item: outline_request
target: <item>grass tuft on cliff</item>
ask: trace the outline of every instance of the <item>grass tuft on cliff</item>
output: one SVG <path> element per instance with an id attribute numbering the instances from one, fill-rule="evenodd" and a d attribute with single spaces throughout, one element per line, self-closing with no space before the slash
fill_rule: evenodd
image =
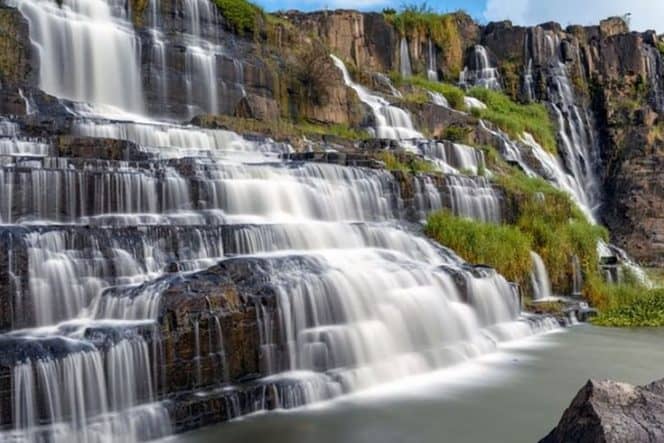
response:
<path id="1" fill-rule="evenodd" d="M 428 161 L 416 157 L 412 155 L 398 156 L 390 152 L 381 152 L 376 155 L 377 159 L 385 163 L 386 169 L 390 171 L 401 171 L 414 174 L 421 173 L 433 173 L 437 171 L 436 167 Z"/>
<path id="2" fill-rule="evenodd" d="M 443 95 L 447 100 L 452 108 L 459 110 L 465 110 L 464 97 L 465 95 L 462 89 L 451 84 L 447 83 L 432 81 L 420 76 L 415 76 L 404 78 L 397 72 L 393 72 L 389 75 L 391 80 L 395 86 L 400 86 L 405 84 L 413 86 Z"/>
<path id="3" fill-rule="evenodd" d="M 440 243 L 453 249 L 468 262 L 486 264 L 494 267 L 509 279 L 527 288 L 530 284 L 531 261 L 529 251 L 534 250 L 541 256 L 547 266 L 554 291 L 561 293 L 571 293 L 572 257 L 578 257 L 584 278 L 587 283 L 584 295 L 596 306 L 605 304 L 606 291 L 596 283 L 601 281 L 598 264 L 597 241 L 608 237 L 604 227 L 590 224 L 566 193 L 556 189 L 542 179 L 528 177 L 519 171 L 513 169 L 495 178 L 497 184 L 505 193 L 507 203 L 510 207 L 511 218 L 501 225 L 491 224 L 460 218 L 446 212 L 437 213 L 428 218 L 425 233 Z"/>
<path id="4" fill-rule="evenodd" d="M 473 88 L 467 93 L 488 105 L 486 110 L 473 110 L 475 115 L 495 124 L 512 137 L 518 139 L 525 132 L 530 133 L 546 150 L 556 153 L 556 134 L 554 125 L 545 106 L 538 103 L 534 103 L 526 105 L 516 103 L 503 93 L 483 88 Z"/>
<path id="5" fill-rule="evenodd" d="M 470 263 L 487 265 L 494 268 L 509 280 L 525 285 L 532 266 L 530 254 L 532 238 L 515 226 L 490 224 L 456 216 L 447 211 L 440 211 L 429 216 L 424 232 L 439 243 L 452 249 L 465 260 Z"/>
<path id="6" fill-rule="evenodd" d="M 259 20 L 263 15 L 263 10 L 259 7 L 245 0 L 214 0 L 215 3 L 220 13 L 235 33 L 242 36 L 247 35 L 253 35 L 257 32 Z"/>
<path id="7" fill-rule="evenodd" d="M 547 267 L 554 290 L 560 293 L 569 293 L 572 269 L 571 264 L 574 256 L 578 257 L 586 283 L 599 280 L 597 245 L 598 240 L 607 240 L 608 234 L 605 228 L 588 222 L 577 206 L 566 193 L 555 188 L 543 179 L 529 177 L 520 171 L 514 170 L 497 178 L 498 183 L 505 193 L 513 206 L 511 212 L 516 216 L 512 222 L 523 232 L 527 233 L 531 236 L 533 249 L 541 256 Z M 593 285 L 587 285 L 584 295 L 596 305 L 602 302 L 601 292 Z"/>

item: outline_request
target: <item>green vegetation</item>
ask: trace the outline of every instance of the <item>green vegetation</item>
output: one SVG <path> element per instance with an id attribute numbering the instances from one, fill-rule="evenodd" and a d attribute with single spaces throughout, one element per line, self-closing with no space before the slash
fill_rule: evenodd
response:
<path id="1" fill-rule="evenodd" d="M 419 5 L 414 4 L 404 6 L 399 14 L 392 9 L 383 11 L 385 18 L 397 29 L 401 36 L 408 37 L 424 36 L 428 37 L 441 49 L 444 60 L 444 65 L 448 71 L 449 77 L 456 78 L 462 68 L 463 58 L 463 48 L 456 16 L 462 13 L 446 14 L 437 14 L 425 2 Z"/>
<path id="2" fill-rule="evenodd" d="M 571 279 L 571 263 L 574 256 L 578 257 L 586 282 L 599 280 L 598 257 L 596 247 L 598 239 L 606 240 L 608 235 L 603 227 L 589 223 L 569 196 L 542 179 L 528 177 L 519 170 L 497 177 L 498 182 L 507 194 L 514 207 L 512 211 L 517 216 L 513 222 L 521 231 L 529 234 L 533 241 L 533 250 L 541 255 L 547 267 L 553 287 L 561 293 L 571 292 L 569 286 Z M 587 285 L 585 296 L 595 304 L 601 301 L 601 295 L 593 285 Z"/>
<path id="3" fill-rule="evenodd" d="M 432 81 L 420 76 L 415 76 L 407 78 L 403 78 L 397 73 L 391 73 L 390 78 L 395 86 L 400 86 L 406 84 L 413 86 L 443 95 L 447 100 L 452 108 L 459 110 L 465 110 L 464 98 L 465 96 L 464 91 L 452 84 Z"/>
<path id="4" fill-rule="evenodd" d="M 450 247 L 470 262 L 490 265 L 510 279 L 528 287 L 530 283 L 531 262 L 529 251 L 533 250 L 540 254 L 548 269 L 554 290 L 563 293 L 571 292 L 572 257 L 578 257 L 587 286 L 585 296 L 597 306 L 602 305 L 605 292 L 596 282 L 601 282 L 596 245 L 599 239 L 606 239 L 607 235 L 605 228 L 589 223 L 567 194 L 554 188 L 542 179 L 528 177 L 520 171 L 509 168 L 496 177 L 499 186 L 504 189 L 512 217 L 508 224 L 496 225 L 458 218 L 448 213 L 434 214 L 429 218 L 426 229 L 427 234 L 444 245 Z M 486 150 L 488 163 L 492 168 L 491 150 Z"/>
<path id="5" fill-rule="evenodd" d="M 318 123 L 306 122 L 302 122 L 293 125 L 295 132 L 305 135 L 317 135 L 324 136 L 324 135 L 337 137 L 348 140 L 355 141 L 365 140 L 370 137 L 366 131 L 352 128 L 347 125 L 338 124 L 326 125 Z"/>
<path id="6" fill-rule="evenodd" d="M 391 171 L 399 171 L 416 174 L 419 173 L 432 173 L 437 171 L 434 165 L 427 161 L 419 158 L 413 155 L 396 155 L 390 152 L 381 152 L 376 155 L 377 159 L 384 162 L 387 169 Z"/>
<path id="7" fill-rule="evenodd" d="M 254 35 L 258 30 L 259 21 L 263 15 L 262 9 L 255 5 L 245 0 L 214 0 L 220 13 L 224 18 L 233 31 L 239 35 Z"/>
<path id="8" fill-rule="evenodd" d="M 484 223 L 454 216 L 445 210 L 431 215 L 428 219 L 425 229 L 426 234 L 440 243 L 451 248 L 467 261 L 471 263 L 483 264 L 493 267 L 507 278 L 520 284 L 526 284 L 532 266 L 530 254 L 532 240 L 530 236 L 513 226 Z"/>
<path id="9" fill-rule="evenodd" d="M 408 103 L 417 104 L 421 105 L 429 102 L 429 98 L 425 93 L 421 91 L 417 91 L 417 92 L 408 93 L 403 96 L 403 100 Z"/>
<path id="10" fill-rule="evenodd" d="M 664 40 L 660 40 L 657 44 L 658 49 L 663 56 L 664 54 Z"/>
<path id="11" fill-rule="evenodd" d="M 653 141 L 664 142 L 664 121 L 655 124 L 650 130 L 649 138 L 650 137 L 652 137 Z"/>
<path id="12" fill-rule="evenodd" d="M 467 126 L 455 125 L 451 125 L 446 127 L 442 135 L 443 139 L 458 143 L 467 143 L 471 132 L 472 132 L 472 128 Z"/>
<path id="13" fill-rule="evenodd" d="M 659 327 L 664 326 L 664 288 L 651 289 L 638 285 L 631 284 L 611 285 L 604 284 L 604 289 L 608 298 L 608 306 L 592 323 L 602 326 L 617 327 Z"/>
<path id="14" fill-rule="evenodd" d="M 500 63 L 500 74 L 504 88 L 505 93 L 514 100 L 517 99 L 521 82 L 520 74 L 522 63 L 515 60 L 505 60 Z"/>
<path id="15" fill-rule="evenodd" d="M 288 140 L 292 138 L 306 136 L 332 136 L 351 141 L 360 141 L 369 138 L 369 134 L 367 132 L 350 127 L 347 125 L 337 124 L 329 125 L 308 121 L 294 122 L 283 119 L 279 119 L 274 121 L 269 121 L 247 118 L 234 117 L 223 115 L 217 115 L 213 116 L 201 116 L 197 117 L 197 124 L 206 127 L 217 127 L 226 128 L 241 133 L 260 133 L 278 140 Z"/>
<path id="16" fill-rule="evenodd" d="M 474 88 L 469 91 L 469 95 L 479 99 L 487 105 L 487 109 L 474 111 L 474 114 L 495 124 L 514 138 L 518 138 L 525 132 L 530 133 L 546 149 L 552 152 L 556 152 L 556 137 L 553 123 L 545 106 L 538 103 L 534 103 L 526 105 L 516 103 L 503 93 L 482 88 Z"/>

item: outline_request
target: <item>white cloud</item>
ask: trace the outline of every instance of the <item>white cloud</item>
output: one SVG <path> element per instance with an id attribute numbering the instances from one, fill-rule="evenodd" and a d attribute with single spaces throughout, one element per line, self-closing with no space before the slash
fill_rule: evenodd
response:
<path id="1" fill-rule="evenodd" d="M 527 25 L 533 25 L 549 21 L 557 21 L 563 25 L 576 24 L 586 25 L 597 24 L 600 20 L 610 16 L 621 16 L 627 13 L 631 13 L 631 29 L 639 30 L 656 29 L 659 33 L 664 32 L 664 1 L 660 0 L 535 0 L 488 0 L 484 15 L 487 20 L 494 21 L 509 19 L 516 24 Z"/>

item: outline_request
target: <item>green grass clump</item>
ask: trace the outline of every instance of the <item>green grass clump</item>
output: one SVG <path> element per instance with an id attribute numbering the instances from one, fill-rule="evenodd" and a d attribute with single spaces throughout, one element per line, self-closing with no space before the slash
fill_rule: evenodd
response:
<path id="1" fill-rule="evenodd" d="M 369 138 L 369 135 L 366 131 L 353 128 L 347 125 L 339 124 L 332 124 L 328 125 L 305 122 L 294 124 L 295 132 L 304 135 L 312 134 L 324 136 L 325 135 L 339 137 L 347 140 L 358 141 L 364 140 Z"/>
<path id="2" fill-rule="evenodd" d="M 472 129 L 465 126 L 451 125 L 446 127 L 442 134 L 443 139 L 451 141 L 457 143 L 467 143 Z"/>
<path id="3" fill-rule="evenodd" d="M 607 295 L 609 304 L 607 309 L 601 311 L 599 316 L 593 320 L 593 324 L 610 327 L 664 327 L 664 288 L 650 289 L 638 285 L 628 284 L 621 285 L 604 285 L 604 290 Z"/>
<path id="4" fill-rule="evenodd" d="M 418 87 L 442 94 L 447 100 L 452 108 L 460 110 L 465 109 L 464 99 L 465 95 L 463 91 L 458 87 L 448 83 L 434 82 L 419 76 L 414 76 L 405 80 L 414 86 Z"/>
<path id="5" fill-rule="evenodd" d="M 376 155 L 377 159 L 385 163 L 386 169 L 392 171 L 401 171 L 414 174 L 421 173 L 432 173 L 437 172 L 436 167 L 428 161 L 416 157 L 412 155 L 406 155 L 398 156 L 390 152 L 381 152 Z"/>
<path id="6" fill-rule="evenodd" d="M 233 31 L 239 35 L 254 35 L 257 31 L 259 19 L 263 16 L 263 12 L 261 8 L 245 0 L 214 0 L 219 11 Z"/>
<path id="7" fill-rule="evenodd" d="M 657 43 L 657 47 L 661 54 L 664 55 L 664 41 L 661 41 L 661 40 Z"/>
<path id="8" fill-rule="evenodd" d="M 474 88 L 469 91 L 470 95 L 482 101 L 487 105 L 487 109 L 475 111 L 478 116 L 495 124 L 514 138 L 518 138 L 525 132 L 530 133 L 546 149 L 551 152 L 556 152 L 556 134 L 554 125 L 545 106 L 538 103 L 525 105 L 514 102 L 506 94 L 483 88 Z"/>
<path id="9" fill-rule="evenodd" d="M 440 211 L 429 216 L 425 229 L 426 234 L 441 244 L 449 247 L 467 261 L 473 263 L 491 266 L 507 278 L 522 285 L 526 284 L 532 268 L 530 253 L 532 242 L 532 238 L 515 226 L 501 225 L 480 222 L 464 218 L 457 217 L 446 211 Z"/>
<path id="10" fill-rule="evenodd" d="M 459 110 L 464 110 L 465 108 L 464 99 L 465 95 L 463 91 L 458 87 L 448 83 L 431 81 L 421 76 L 414 76 L 412 77 L 398 80 L 392 79 L 395 84 L 399 83 L 404 85 L 404 83 L 434 92 L 442 94 L 447 100 L 452 108 Z"/>
<path id="11" fill-rule="evenodd" d="M 596 246 L 598 240 L 607 238 L 607 232 L 603 227 L 589 223 L 568 194 L 555 188 L 543 179 L 529 177 L 519 171 L 513 170 L 508 173 L 504 173 L 496 178 L 499 185 L 505 192 L 512 207 L 511 212 L 517 216 L 511 222 L 531 237 L 533 249 L 541 256 L 546 265 L 554 290 L 560 293 L 570 293 L 571 265 L 574 256 L 578 257 L 586 283 L 600 281 Z M 602 293 L 592 283 L 585 287 L 585 296 L 596 305 L 602 302 Z"/>
<path id="12" fill-rule="evenodd" d="M 403 99 L 405 102 L 414 104 L 419 105 L 425 104 L 429 102 L 429 98 L 425 93 L 421 92 L 415 92 L 404 95 Z"/>

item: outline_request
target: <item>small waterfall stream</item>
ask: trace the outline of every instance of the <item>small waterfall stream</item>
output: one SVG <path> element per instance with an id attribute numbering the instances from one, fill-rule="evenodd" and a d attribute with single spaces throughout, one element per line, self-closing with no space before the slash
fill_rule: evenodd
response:
<path id="1" fill-rule="evenodd" d="M 547 269 L 541 256 L 535 252 L 531 250 L 531 257 L 533 264 L 533 269 L 531 273 L 531 280 L 533 288 L 533 299 L 536 301 L 541 301 L 553 298 L 552 295 L 551 285 Z"/>
<path id="2" fill-rule="evenodd" d="M 429 38 L 427 47 L 428 51 L 427 61 L 428 65 L 427 74 L 427 78 L 431 81 L 438 81 L 439 79 L 437 64 L 436 49 L 435 49 L 433 41 Z"/>
<path id="3" fill-rule="evenodd" d="M 374 130 L 376 138 L 399 140 L 404 140 L 421 139 L 425 137 L 414 128 L 411 115 L 407 112 L 397 107 L 393 106 L 383 98 L 373 94 L 361 85 L 354 83 L 344 63 L 337 56 L 331 55 L 335 64 L 342 72 L 346 85 L 352 88 L 357 94 L 361 101 L 369 106 L 373 113 L 375 120 L 375 126 Z"/>
<path id="4" fill-rule="evenodd" d="M 406 38 L 402 36 L 400 43 L 400 70 L 402 77 L 407 78 L 412 76 L 412 69 L 409 48 L 408 42 Z"/>
<path id="5" fill-rule="evenodd" d="M 475 45 L 468 60 L 468 63 L 460 74 L 459 85 L 470 88 L 475 86 L 489 89 L 502 90 L 498 69 L 491 64 L 487 50 L 484 46 L 479 45 Z"/>

